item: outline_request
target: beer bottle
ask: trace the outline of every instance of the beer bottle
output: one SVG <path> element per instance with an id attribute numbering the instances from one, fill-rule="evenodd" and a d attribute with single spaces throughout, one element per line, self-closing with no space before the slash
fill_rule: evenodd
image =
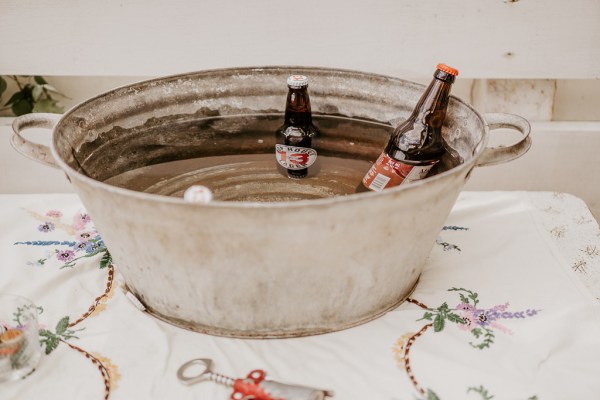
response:
<path id="1" fill-rule="evenodd" d="M 433 79 L 421 97 L 409 118 L 395 128 L 383 152 L 364 177 L 362 183 L 368 189 L 377 191 L 424 178 L 432 167 L 440 160 L 445 151 L 441 129 L 445 117 L 450 95 L 451 86 L 458 74 L 457 70 L 444 64 L 438 64 Z"/>
<path id="2" fill-rule="evenodd" d="M 276 158 L 278 163 L 287 170 L 287 174 L 289 178 L 304 178 L 308 172 L 308 168 L 316 161 L 317 153 L 311 146 L 313 137 L 318 134 L 318 130 L 313 126 L 312 121 L 311 109 L 308 91 L 308 78 L 303 75 L 292 75 L 287 79 L 288 91 L 283 125 L 276 130 Z"/>

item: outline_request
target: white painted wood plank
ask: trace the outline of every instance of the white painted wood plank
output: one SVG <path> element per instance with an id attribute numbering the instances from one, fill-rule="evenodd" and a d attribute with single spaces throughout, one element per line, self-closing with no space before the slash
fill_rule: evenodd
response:
<path id="1" fill-rule="evenodd" d="M 428 76 L 439 61 L 457 66 L 464 78 L 600 78 L 600 4 L 598 0 L 545 1 L 469 0 L 428 1 L 416 0 L 382 0 L 374 2 L 359 0 L 306 0 L 300 3 L 269 0 L 242 1 L 222 0 L 127 0 L 82 1 L 66 0 L 43 2 L 35 0 L 1 0 L 0 5 L 0 74 L 155 76 L 221 67 L 265 65 L 307 65 L 354 69 L 397 76 Z"/>

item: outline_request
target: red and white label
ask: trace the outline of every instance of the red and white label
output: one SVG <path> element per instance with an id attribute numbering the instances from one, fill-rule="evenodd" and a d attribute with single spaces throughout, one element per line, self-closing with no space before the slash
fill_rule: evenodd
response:
<path id="1" fill-rule="evenodd" d="M 397 186 L 403 183 L 423 179 L 435 164 L 421 165 L 413 165 L 407 164 L 394 160 L 383 152 L 372 166 L 363 179 L 364 186 L 375 191 L 380 191 L 386 188 Z"/>
<path id="2" fill-rule="evenodd" d="M 298 170 L 307 168 L 315 162 L 317 158 L 317 154 L 316 150 L 309 148 L 292 146 L 277 144 L 276 147 L 276 158 L 278 163 L 285 168 L 291 170 Z"/>

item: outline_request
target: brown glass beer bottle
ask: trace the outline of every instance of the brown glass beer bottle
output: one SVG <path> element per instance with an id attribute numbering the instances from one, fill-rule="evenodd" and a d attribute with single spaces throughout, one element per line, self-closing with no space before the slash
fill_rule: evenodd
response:
<path id="1" fill-rule="evenodd" d="M 276 130 L 276 158 L 278 163 L 287 170 L 287 174 L 289 178 L 304 178 L 308 172 L 308 168 L 316 161 L 317 155 L 317 151 L 311 148 L 312 143 L 312 139 L 319 131 L 312 125 L 312 119 L 310 101 L 308 91 L 308 78 L 303 75 L 292 75 L 287 79 L 288 91 L 284 119 L 284 124 Z"/>
<path id="2" fill-rule="evenodd" d="M 458 74 L 457 70 L 444 64 L 438 64 L 433 79 L 421 97 L 412 113 L 408 119 L 395 128 L 383 152 L 364 177 L 362 183 L 368 189 L 377 191 L 424 178 L 432 167 L 440 160 L 445 151 L 441 128 L 446 115 L 451 86 Z"/>

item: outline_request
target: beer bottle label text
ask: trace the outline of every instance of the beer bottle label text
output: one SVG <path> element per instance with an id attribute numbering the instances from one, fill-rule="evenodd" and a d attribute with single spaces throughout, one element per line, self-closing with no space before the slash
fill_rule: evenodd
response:
<path id="1" fill-rule="evenodd" d="M 375 191 L 380 191 L 386 188 L 397 186 L 403 183 L 423 179 L 435 164 L 421 165 L 411 165 L 400 162 L 393 159 L 383 152 L 372 166 L 363 179 L 363 184 L 365 187 Z"/>
<path id="2" fill-rule="evenodd" d="M 299 170 L 307 168 L 315 162 L 317 158 L 317 151 L 311 148 L 300 147 L 277 144 L 276 147 L 276 158 L 278 163 L 285 168 L 291 170 Z"/>

